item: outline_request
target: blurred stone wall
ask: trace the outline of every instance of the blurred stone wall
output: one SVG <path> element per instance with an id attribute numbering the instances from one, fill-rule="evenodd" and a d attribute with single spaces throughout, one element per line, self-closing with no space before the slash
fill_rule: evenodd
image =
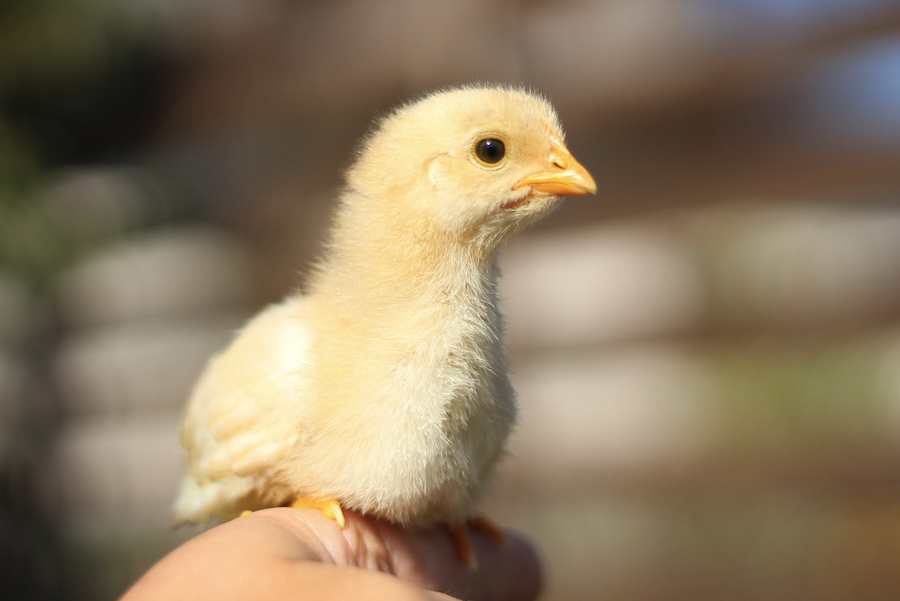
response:
<path id="1" fill-rule="evenodd" d="M 0 514 L 5 584 L 29 598 L 88 600 L 114 597 L 164 553 L 194 532 L 169 530 L 168 512 L 183 462 L 177 439 L 181 408 L 202 365 L 250 315 L 299 285 L 319 246 L 344 167 L 373 116 L 426 89 L 474 80 L 514 81 L 538 88 L 557 104 L 573 150 L 600 183 L 598 198 L 570 199 L 545 222 L 511 242 L 502 257 L 504 306 L 522 421 L 488 513 L 536 538 L 548 565 L 547 599 L 894 599 L 900 591 L 900 459 L 900 129 L 899 10 L 889 2 L 595 0 L 588 2 L 306 2 L 210 3 L 136 3 L 131 19 L 154 25 L 148 42 L 163 69 L 143 136 L 89 161 L 71 158 L 41 167 L 20 204 L 0 205 L 0 251 L 15 259 L 0 269 Z"/>

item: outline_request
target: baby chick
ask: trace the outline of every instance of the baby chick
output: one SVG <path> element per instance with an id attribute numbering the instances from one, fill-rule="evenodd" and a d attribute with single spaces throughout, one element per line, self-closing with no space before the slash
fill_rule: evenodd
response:
<path id="1" fill-rule="evenodd" d="M 472 86 L 438 92 L 400 108 L 383 120 L 366 140 L 347 177 L 326 250 L 304 294 L 295 294 L 254 317 L 223 352 L 212 359 L 193 391 L 184 422 L 182 440 L 189 464 L 175 506 L 175 521 L 228 520 L 247 510 L 290 504 L 320 507 L 342 523 L 341 506 L 412 528 L 444 524 L 458 530 L 477 517 L 486 490 L 516 418 L 516 403 L 509 379 L 497 293 L 497 250 L 512 233 L 546 215 L 564 195 L 595 194 L 593 178 L 567 151 L 556 113 L 544 98 L 516 88 Z"/>

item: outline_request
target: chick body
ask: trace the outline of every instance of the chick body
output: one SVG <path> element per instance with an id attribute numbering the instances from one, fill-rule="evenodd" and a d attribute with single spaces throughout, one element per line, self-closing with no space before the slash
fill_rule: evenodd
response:
<path id="1" fill-rule="evenodd" d="M 557 192 L 590 193 L 595 184 L 565 149 L 556 115 L 546 100 L 521 90 L 491 87 L 470 87 L 439 92 L 395 111 L 369 136 L 348 176 L 327 249 L 304 294 L 298 293 L 263 311 L 246 326 L 224 352 L 212 360 L 196 386 L 188 406 L 182 439 L 190 461 L 174 511 L 177 520 L 231 519 L 244 510 L 283 504 L 306 495 L 336 499 L 345 507 L 412 527 L 462 523 L 476 515 L 516 418 L 516 405 L 509 379 L 498 300 L 496 254 L 503 241 L 517 229 L 540 218 L 558 202 Z M 474 148 L 483 139 L 502 140 L 507 153 L 496 164 L 482 162 Z"/>

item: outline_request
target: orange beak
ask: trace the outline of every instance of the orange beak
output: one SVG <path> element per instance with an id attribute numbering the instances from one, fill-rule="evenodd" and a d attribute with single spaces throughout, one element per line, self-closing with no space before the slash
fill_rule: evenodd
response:
<path id="1" fill-rule="evenodd" d="M 593 178 L 585 168 L 577 162 L 562 142 L 551 137 L 551 149 L 548 158 L 548 169 L 526 177 L 514 185 L 512 189 L 518 189 L 525 186 L 530 186 L 536 190 L 547 194 L 559 196 L 575 196 L 591 194 L 596 194 L 597 188 Z"/>

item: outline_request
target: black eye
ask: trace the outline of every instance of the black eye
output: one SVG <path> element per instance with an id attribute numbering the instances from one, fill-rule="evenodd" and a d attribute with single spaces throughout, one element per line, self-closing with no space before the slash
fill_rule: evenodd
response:
<path id="1" fill-rule="evenodd" d="M 478 141 L 475 145 L 474 151 L 477 158 L 485 164 L 495 164 L 501 161 L 505 155 L 505 145 L 501 140 L 494 138 L 486 138 Z"/>

